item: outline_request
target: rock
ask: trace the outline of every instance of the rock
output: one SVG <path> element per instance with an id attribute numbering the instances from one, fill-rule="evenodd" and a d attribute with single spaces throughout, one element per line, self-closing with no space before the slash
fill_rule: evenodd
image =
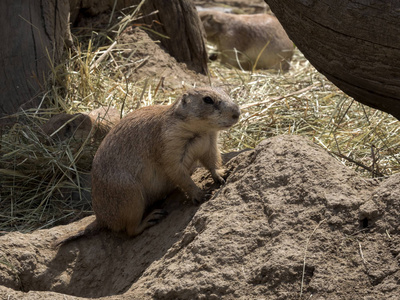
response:
<path id="1" fill-rule="evenodd" d="M 398 194 L 400 189 L 396 175 L 382 182 L 361 178 L 332 157 L 324 150 L 303 138 L 295 136 L 278 136 L 264 141 L 254 150 L 242 152 L 228 162 L 230 173 L 226 185 L 215 191 L 212 198 L 198 207 L 182 199 L 182 195 L 175 194 L 165 202 L 164 208 L 169 211 L 168 217 L 136 238 L 129 239 L 122 235 L 104 231 L 94 236 L 84 237 L 55 250 L 49 246 L 58 236 L 90 222 L 90 217 L 69 225 L 36 231 L 30 234 L 10 233 L 0 238 L 0 298 L 19 299 L 83 299 L 78 297 L 105 297 L 109 299 L 296 299 L 302 294 L 306 300 L 312 297 L 318 299 L 395 299 L 400 293 L 399 230 L 395 220 L 399 218 Z M 204 170 L 198 170 L 193 178 L 204 187 L 211 187 L 211 179 Z"/>

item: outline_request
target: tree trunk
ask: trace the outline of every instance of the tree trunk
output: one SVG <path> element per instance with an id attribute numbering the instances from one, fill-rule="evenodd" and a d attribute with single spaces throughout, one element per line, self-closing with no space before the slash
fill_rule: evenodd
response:
<path id="1" fill-rule="evenodd" d="M 59 63 L 64 45 L 64 39 L 68 32 L 68 18 L 71 10 L 72 22 L 76 19 L 80 10 L 92 15 L 111 11 L 116 0 L 60 0 L 56 1 L 46 0 L 29 1 L 25 0 L 0 0 L 0 38 L 2 42 L 0 46 L 1 59 L 0 64 L 0 118 L 16 112 L 21 105 L 28 103 L 25 107 L 33 107 L 38 104 L 43 93 L 47 77 L 51 69 L 51 65 Z M 189 0 L 147 0 L 143 6 L 143 13 L 148 14 L 158 10 L 158 14 L 147 17 L 146 21 L 155 30 L 169 38 L 152 35 L 159 39 L 166 50 L 180 62 L 186 63 L 190 69 L 203 74 L 207 74 L 207 56 L 201 30 L 200 23 L 194 4 Z M 139 4 L 141 0 L 119 0 L 115 9 L 121 9 L 125 5 Z M 0 120 L 0 124 L 6 120 Z"/>
<path id="2" fill-rule="evenodd" d="M 139 20 L 138 23 L 145 23 L 150 29 L 160 34 L 157 34 L 147 31 L 153 40 L 159 40 L 164 49 L 179 62 L 185 63 L 189 69 L 202 74 L 207 74 L 208 70 L 207 63 L 208 59 L 203 37 L 199 18 L 194 3 L 190 0 L 146 0 L 141 9 L 141 13 L 149 16 Z M 140 4 L 142 0 L 118 0 L 117 4 L 114 0 L 69 0 L 71 8 L 71 21 L 73 24 L 81 12 L 85 15 L 93 16 L 111 11 L 114 5 L 117 11 L 129 6 Z M 157 14 L 152 14 L 157 11 Z"/>
<path id="3" fill-rule="evenodd" d="M 203 38 L 199 18 L 195 6 L 191 0 L 147 0 L 143 6 L 143 13 L 147 14 L 158 10 L 158 14 L 145 18 L 145 22 L 150 25 L 155 31 L 169 37 L 163 38 L 155 34 L 151 34 L 152 38 L 160 40 L 161 44 L 167 51 L 171 55 L 179 62 L 185 63 L 189 69 L 202 74 L 207 74 L 208 70 L 207 63 L 207 54 Z"/>
<path id="4" fill-rule="evenodd" d="M 1 58 L 0 63 L 0 80 L 1 84 L 0 99 L 0 117 L 16 112 L 21 105 L 27 102 L 32 106 L 39 103 L 47 75 L 50 71 L 50 61 L 57 62 L 60 58 L 62 52 L 64 36 L 66 32 L 69 8 L 68 0 L 53 1 L 49 0 L 31 1 L 25 0 L 1 0 L 0 5 L 0 38 L 1 42 L 0 47 Z M 2 124 L 6 120 L 0 120 Z"/>
<path id="5" fill-rule="evenodd" d="M 289 36 L 312 64 L 331 81 L 346 93 L 362 103 L 389 113 L 400 119 L 400 1 L 358 0 L 265 0 L 282 24 Z"/>

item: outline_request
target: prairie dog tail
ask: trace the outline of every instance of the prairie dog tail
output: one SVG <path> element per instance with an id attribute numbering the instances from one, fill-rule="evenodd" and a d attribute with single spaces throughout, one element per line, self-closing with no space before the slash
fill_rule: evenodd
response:
<path id="1" fill-rule="evenodd" d="M 99 232 L 103 227 L 98 223 L 96 219 L 95 219 L 87 225 L 83 226 L 79 229 L 77 231 L 68 233 L 62 236 L 52 243 L 51 246 L 52 248 L 56 248 L 69 242 L 84 236 L 88 236 L 93 235 Z"/>

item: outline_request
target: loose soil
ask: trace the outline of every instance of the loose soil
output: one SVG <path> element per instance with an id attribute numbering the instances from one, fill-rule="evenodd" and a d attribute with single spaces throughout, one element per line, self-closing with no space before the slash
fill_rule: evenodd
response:
<path id="1" fill-rule="evenodd" d="M 208 77 L 204 75 L 195 73 L 194 71 L 188 69 L 185 63 L 179 63 L 170 55 L 166 51 L 160 47 L 159 43 L 152 40 L 144 30 L 136 27 L 131 27 L 122 33 L 118 40 L 119 47 L 124 50 L 122 55 L 126 58 L 130 58 L 134 61 L 134 65 L 121 69 L 122 72 L 130 82 L 142 82 L 149 79 L 150 84 L 156 85 L 160 84 L 161 89 L 180 89 L 187 86 L 206 85 L 210 85 L 210 81 Z"/>
<path id="2" fill-rule="evenodd" d="M 60 236 L 76 229 L 91 221 L 92 216 L 70 225 L 36 231 L 31 234 L 10 233 L 0 238 L 0 299 L 73 299 L 97 297 L 109 299 L 300 299 L 380 299 L 397 299 L 400 292 L 400 238 L 399 229 L 400 201 L 400 176 L 395 175 L 382 181 L 363 179 L 330 156 L 327 152 L 304 138 L 296 136 L 278 136 L 264 141 L 254 150 L 242 152 L 227 163 L 230 173 L 226 185 L 218 189 L 212 185 L 210 176 L 202 169 L 194 174 L 195 181 L 205 189 L 214 189 L 213 198 L 197 207 L 177 194 L 166 200 L 164 207 L 169 213 L 166 219 L 134 239 L 106 231 L 90 237 L 84 237 L 56 249 L 51 248 L 51 243 Z"/>

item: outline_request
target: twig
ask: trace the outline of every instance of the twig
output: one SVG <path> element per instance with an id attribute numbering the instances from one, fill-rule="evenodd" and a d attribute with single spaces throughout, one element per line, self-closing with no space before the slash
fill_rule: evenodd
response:
<path id="1" fill-rule="evenodd" d="M 145 81 L 144 86 L 142 90 L 142 92 L 140 96 L 139 100 L 136 106 L 136 110 L 137 109 L 140 107 L 142 99 L 143 99 L 145 91 L 146 91 L 149 79 L 148 77 Z"/>
<path id="2" fill-rule="evenodd" d="M 112 22 L 115 11 L 116 5 L 118 1 L 116 0 L 115 0 L 113 5 L 112 12 L 111 12 L 108 24 L 108 27 L 110 27 Z"/>
<path id="3" fill-rule="evenodd" d="M 160 87 L 163 88 L 164 84 L 165 76 L 162 76 L 160 79 L 160 80 L 154 92 L 153 97 L 155 97 Z"/>
<path id="4" fill-rule="evenodd" d="M 380 173 L 379 170 L 378 160 L 375 154 L 374 148 L 376 147 L 373 145 L 371 145 L 371 149 L 372 165 L 372 171 L 371 175 L 373 179 L 377 173 L 378 174 Z"/>
<path id="5" fill-rule="evenodd" d="M 362 259 L 365 266 L 366 266 L 367 262 L 364 257 L 361 245 L 360 241 L 359 243 L 359 249 L 360 255 Z"/>
<path id="6" fill-rule="evenodd" d="M 341 123 L 348 113 L 348 112 L 353 104 L 355 100 L 353 98 L 351 102 L 345 111 L 344 113 L 339 120 L 336 125 L 336 129 L 338 128 Z"/>
<path id="7" fill-rule="evenodd" d="M 91 71 L 99 65 L 115 46 L 116 46 L 117 42 L 118 41 L 114 41 L 110 47 L 90 66 L 90 71 Z"/>
<path id="8" fill-rule="evenodd" d="M 301 299 L 303 291 L 304 283 L 305 269 L 306 261 L 307 249 L 311 239 L 313 235 L 322 223 L 326 221 L 326 219 L 323 219 L 323 220 L 319 222 L 307 240 L 307 241 L 304 253 L 303 266 L 302 274 L 301 285 L 301 289 L 299 299 Z"/>
<path id="9" fill-rule="evenodd" d="M 270 43 L 270 41 L 268 41 L 261 50 L 257 56 L 257 57 L 253 66 L 252 71 L 254 73 L 256 69 L 256 67 L 260 58 L 262 54 L 268 46 Z"/>
<path id="10" fill-rule="evenodd" d="M 378 171 L 375 172 L 374 169 L 367 166 L 359 162 L 358 162 L 351 158 L 347 156 L 340 153 L 338 153 L 334 151 L 328 151 L 328 152 L 337 156 L 344 159 L 348 160 L 349 162 L 353 163 L 362 168 L 363 168 L 372 174 L 374 174 L 378 176 L 379 177 L 383 177 L 384 175 Z"/>
<path id="11" fill-rule="evenodd" d="M 234 50 L 236 61 L 241 71 L 244 72 L 244 70 L 242 66 L 241 65 L 238 55 L 239 52 L 235 47 Z"/>

